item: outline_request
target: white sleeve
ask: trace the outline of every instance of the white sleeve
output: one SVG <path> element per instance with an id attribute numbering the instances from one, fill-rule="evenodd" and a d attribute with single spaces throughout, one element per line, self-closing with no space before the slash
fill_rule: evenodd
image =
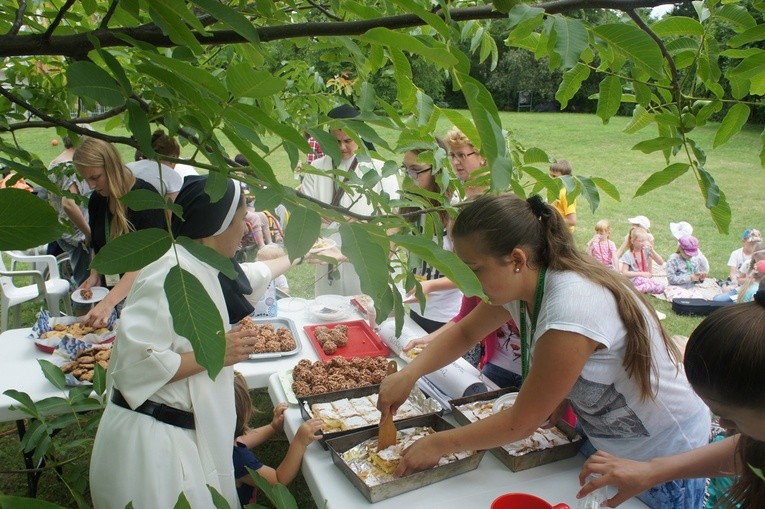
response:
<path id="1" fill-rule="evenodd" d="M 268 266 L 261 262 L 246 262 L 240 264 L 241 267 L 244 273 L 247 277 L 253 290 L 251 294 L 248 296 L 248 300 L 254 299 L 258 299 L 264 295 L 268 286 L 272 279 L 272 274 Z"/>

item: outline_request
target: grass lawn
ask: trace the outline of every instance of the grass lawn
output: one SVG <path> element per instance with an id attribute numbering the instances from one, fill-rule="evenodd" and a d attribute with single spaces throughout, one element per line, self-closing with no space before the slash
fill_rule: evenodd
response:
<path id="1" fill-rule="evenodd" d="M 669 223 L 684 220 L 691 223 L 711 266 L 711 277 L 725 278 L 729 272 L 726 263 L 730 252 L 739 247 L 741 231 L 750 226 L 764 228 L 761 190 L 765 189 L 765 175 L 759 161 L 761 126 L 748 126 L 725 146 L 711 149 L 717 123 L 694 130 L 691 134 L 706 150 L 708 159 L 706 165 L 729 200 L 733 216 L 729 235 L 719 234 L 705 208 L 698 186 L 690 172 L 668 186 L 638 198 L 633 198 L 634 193 L 649 175 L 667 166 L 659 154 L 646 155 L 630 149 L 641 139 L 656 136 L 654 131 L 639 136 L 622 134 L 629 118 L 615 117 L 606 126 L 594 115 L 507 112 L 501 114 L 504 126 L 512 130 L 516 139 L 526 147 L 539 147 L 555 158 L 570 160 L 576 175 L 603 177 L 616 185 L 621 195 L 619 202 L 603 195 L 598 209 L 592 212 L 583 200 L 579 200 L 576 240 L 582 248 L 592 236 L 594 223 L 603 217 L 611 221 L 614 241 L 619 244 L 628 230 L 627 218 L 640 214 L 650 218 L 657 251 L 666 259 L 677 247 L 668 227 Z M 14 426 L 6 424 L 0 427 L 0 463 L 3 471 L 22 468 Z M 676 316 L 665 301 L 653 300 L 657 309 L 668 315 L 664 323 L 671 334 L 688 335 L 699 322 L 699 318 Z M 313 296 L 313 267 L 299 265 L 288 274 L 292 295 L 306 297 Z M 256 452 L 266 464 L 276 466 L 287 450 L 286 437 L 280 436 Z M 0 472 L 0 493 L 25 495 L 25 479 L 24 475 Z M 282 181 L 296 186 L 286 155 L 276 150 L 268 159 Z M 49 474 L 41 482 L 42 498 L 65 504 L 67 500 L 60 485 Z M 301 477 L 290 486 L 301 508 L 316 507 Z M 271 404 L 264 390 L 255 390 L 252 395 L 256 404 L 264 413 L 258 417 L 264 423 L 270 420 Z M 50 140 L 56 137 L 53 129 L 17 132 L 17 137 L 24 143 L 33 140 Z M 38 149 L 44 161 L 52 160 L 61 150 L 46 141 Z M 24 324 L 30 325 L 36 306 L 29 305 L 24 311 Z M 396 140 L 396 133 L 381 129 L 380 134 L 390 140 Z M 443 120 L 438 127 L 438 134 L 444 134 L 450 126 Z M 125 160 L 132 160 L 132 149 L 122 148 Z M 191 155 L 192 147 L 185 147 L 184 154 Z M 277 143 L 274 138 L 266 138 L 267 143 Z"/>

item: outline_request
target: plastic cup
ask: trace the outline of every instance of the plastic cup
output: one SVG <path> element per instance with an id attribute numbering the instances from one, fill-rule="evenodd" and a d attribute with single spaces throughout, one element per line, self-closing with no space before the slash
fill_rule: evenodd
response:
<path id="1" fill-rule="evenodd" d="M 568 505 L 564 503 L 553 505 L 540 498 L 530 494 L 522 493 L 508 493 L 499 497 L 492 502 L 491 509 L 571 509 Z"/>

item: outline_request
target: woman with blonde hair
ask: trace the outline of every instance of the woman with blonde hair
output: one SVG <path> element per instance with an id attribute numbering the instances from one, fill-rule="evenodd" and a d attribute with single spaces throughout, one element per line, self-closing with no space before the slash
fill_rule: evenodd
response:
<path id="1" fill-rule="evenodd" d="M 129 232 L 150 228 L 167 228 L 164 211 L 160 209 L 136 211 L 131 209 L 119 199 L 131 191 L 141 189 L 156 193 L 153 186 L 138 178 L 125 166 L 119 153 L 111 143 L 93 137 L 83 137 L 73 156 L 73 162 L 80 176 L 94 192 L 90 195 L 88 206 L 92 253 L 96 254 L 111 240 Z M 102 327 L 106 325 L 114 309 L 127 295 L 138 272 L 134 272 L 117 275 L 103 275 L 91 268 L 89 277 L 80 285 L 79 289 L 86 290 L 96 286 L 105 286 L 110 289 L 109 294 L 84 316 L 83 322 L 94 327 Z"/>
<path id="2" fill-rule="evenodd" d="M 480 169 L 486 169 L 486 160 L 475 147 L 470 139 L 457 127 L 453 127 L 445 136 L 444 141 L 448 148 L 448 154 L 453 168 L 457 176 L 461 182 L 466 183 L 472 179 L 480 175 Z M 473 185 L 465 187 L 465 198 L 471 198 L 480 195 L 488 188 L 484 185 Z"/>
<path id="3" fill-rule="evenodd" d="M 663 329 L 653 308 L 626 279 L 601 265 L 578 249 L 563 218 L 537 195 L 526 200 L 514 195 L 482 196 L 462 209 L 452 229 L 456 255 L 476 274 L 488 299 L 459 322 L 442 333 L 405 368 L 383 380 L 377 404 L 384 419 L 400 406 L 419 377 L 439 369 L 469 349 L 473 344 L 512 317 L 520 327 L 523 383 L 514 406 L 470 425 L 430 435 L 416 442 L 404 452 L 395 475 L 403 475 L 434 466 L 442 455 L 465 450 L 485 450 L 526 438 L 547 420 L 556 423 L 567 399 L 570 403 L 588 440 L 582 452 L 591 454 L 596 449 L 635 459 L 647 459 L 664 454 L 684 452 L 707 443 L 711 421 L 708 409 L 691 389 L 679 362 L 679 352 Z M 639 497 L 651 507 L 697 508 L 704 495 L 704 479 L 691 479 L 670 485 L 653 486 Z"/>

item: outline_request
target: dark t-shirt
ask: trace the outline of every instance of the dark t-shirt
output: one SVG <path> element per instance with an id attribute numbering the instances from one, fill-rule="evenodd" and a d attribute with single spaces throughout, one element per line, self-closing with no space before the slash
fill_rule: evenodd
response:
<path id="1" fill-rule="evenodd" d="M 109 199 L 93 191 L 90 197 L 88 205 L 89 217 L 89 223 L 91 230 L 92 246 L 96 254 L 107 242 L 105 226 L 109 215 L 108 204 Z M 160 228 L 165 229 L 166 225 L 164 211 L 160 209 L 154 209 L 139 211 L 127 210 L 127 218 L 132 226 L 133 230 L 137 231 L 149 228 Z M 131 190 L 145 189 L 156 193 L 156 190 L 151 185 L 140 179 L 136 179 L 136 182 Z"/>
<path id="2" fill-rule="evenodd" d="M 243 444 L 236 442 L 233 451 L 234 475 L 236 480 L 249 475 L 246 467 L 256 471 L 262 467 L 263 465 L 250 449 Z M 236 489 L 242 506 L 255 501 L 255 487 L 245 484 L 243 484 Z"/>

